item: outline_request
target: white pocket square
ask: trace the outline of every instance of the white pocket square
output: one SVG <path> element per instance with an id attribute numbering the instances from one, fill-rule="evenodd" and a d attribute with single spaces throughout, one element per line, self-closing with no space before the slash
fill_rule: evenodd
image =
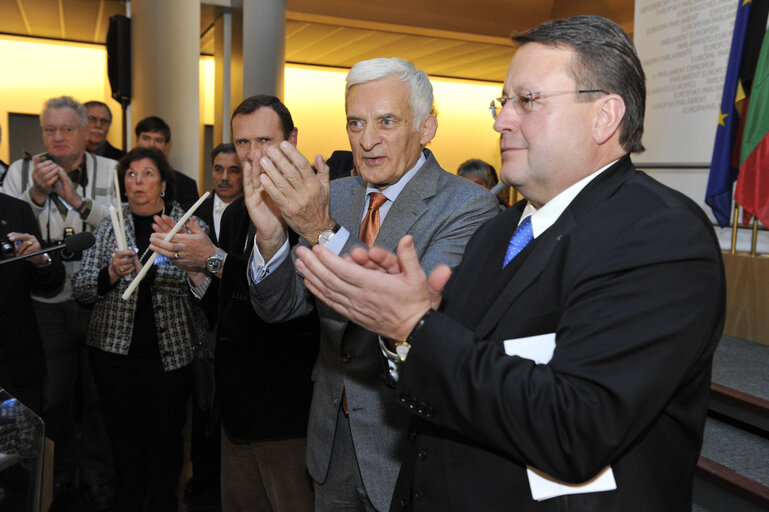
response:
<path id="1" fill-rule="evenodd" d="M 538 364 L 547 364 L 552 358 L 555 347 L 556 336 L 554 332 L 540 335 L 504 340 L 504 345 L 505 353 L 510 356 L 517 356 L 531 360 Z"/>

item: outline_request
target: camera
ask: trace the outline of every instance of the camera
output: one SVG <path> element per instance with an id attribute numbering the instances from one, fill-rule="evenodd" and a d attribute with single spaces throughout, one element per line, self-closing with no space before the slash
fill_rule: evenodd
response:
<path id="1" fill-rule="evenodd" d="M 65 248 L 60 253 L 60 259 L 65 262 L 70 261 L 80 261 L 82 258 L 82 251 L 71 251 Z M 73 227 L 65 227 L 63 235 L 63 242 L 69 237 L 75 234 Z"/>
<path id="2" fill-rule="evenodd" d="M 0 259 L 7 259 L 13 257 L 17 255 L 16 250 L 16 244 L 7 237 L 7 235 L 2 235 L 0 238 Z"/>

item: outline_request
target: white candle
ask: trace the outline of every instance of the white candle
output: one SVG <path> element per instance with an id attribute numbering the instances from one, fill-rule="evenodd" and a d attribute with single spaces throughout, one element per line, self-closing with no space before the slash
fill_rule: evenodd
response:
<path id="1" fill-rule="evenodd" d="M 203 195 L 197 201 L 182 217 L 176 224 L 172 230 L 166 234 L 163 241 L 169 241 L 180 230 L 206 198 L 210 195 L 210 191 L 208 191 Z M 149 270 L 157 257 L 158 253 L 153 251 L 153 252 L 146 264 L 145 263 L 141 270 L 129 285 L 122 297 L 123 300 L 127 300 L 138 286 L 141 281 Z"/>
<path id="2" fill-rule="evenodd" d="M 117 201 L 117 215 L 119 220 L 120 234 L 120 238 L 117 239 L 119 248 L 122 241 L 122 246 L 121 250 L 126 250 L 127 244 L 125 233 L 125 226 L 121 196 L 118 173 L 116 168 L 113 173 L 114 179 L 115 194 Z M 116 235 L 117 237 L 117 230 Z"/>
<path id="3" fill-rule="evenodd" d="M 127 248 L 127 244 L 125 236 L 122 231 L 121 226 L 118 219 L 116 210 L 114 206 L 110 204 L 109 210 L 111 221 L 112 221 L 113 229 L 119 250 L 124 252 Z"/>

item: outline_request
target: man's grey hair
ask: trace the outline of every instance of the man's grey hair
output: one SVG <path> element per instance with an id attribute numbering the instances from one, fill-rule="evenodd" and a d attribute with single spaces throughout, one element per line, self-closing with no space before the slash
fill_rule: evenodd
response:
<path id="1" fill-rule="evenodd" d="M 376 58 L 356 63 L 350 70 L 346 79 L 345 99 L 349 94 L 350 90 L 353 86 L 385 78 L 391 77 L 406 83 L 409 89 L 409 103 L 414 119 L 414 129 L 419 130 L 420 125 L 433 109 L 433 89 L 428 76 L 424 71 L 416 69 L 411 62 L 398 58 Z"/>
<path id="2" fill-rule="evenodd" d="M 42 120 L 46 112 L 50 109 L 70 108 L 75 112 L 82 127 L 88 126 L 86 109 L 80 102 L 69 96 L 62 96 L 60 97 L 52 98 L 46 101 L 40 117 L 42 124 Z"/>

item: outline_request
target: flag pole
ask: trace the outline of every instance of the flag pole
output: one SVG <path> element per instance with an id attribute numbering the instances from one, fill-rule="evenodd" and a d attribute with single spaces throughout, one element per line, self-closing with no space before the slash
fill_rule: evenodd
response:
<path id="1" fill-rule="evenodd" d="M 734 211 L 734 220 L 733 225 L 732 236 L 731 249 L 730 254 L 735 255 L 736 253 L 736 249 L 738 229 L 739 205 L 735 204 Z"/>
<path id="2" fill-rule="evenodd" d="M 754 216 L 753 221 L 752 232 L 751 253 L 751 257 L 755 258 L 757 255 L 757 245 L 758 223 L 758 218 Z"/>

